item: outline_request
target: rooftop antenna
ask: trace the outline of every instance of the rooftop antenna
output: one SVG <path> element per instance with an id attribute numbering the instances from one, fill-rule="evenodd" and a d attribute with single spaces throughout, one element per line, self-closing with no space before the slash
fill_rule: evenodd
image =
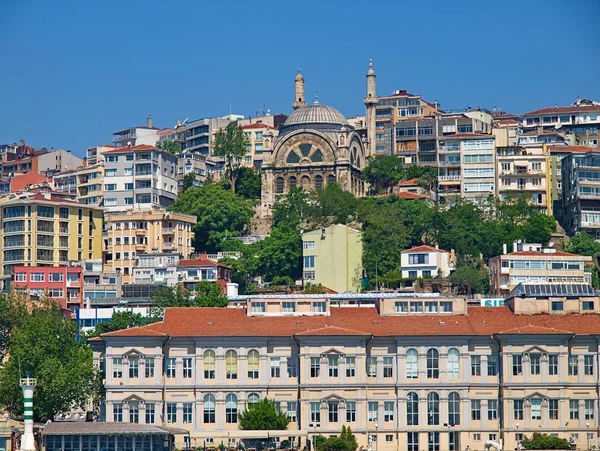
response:
<path id="1" fill-rule="evenodd" d="M 315 94 L 315 99 L 314 104 L 319 104 L 318 95 L 318 91 L 316 91 Z"/>

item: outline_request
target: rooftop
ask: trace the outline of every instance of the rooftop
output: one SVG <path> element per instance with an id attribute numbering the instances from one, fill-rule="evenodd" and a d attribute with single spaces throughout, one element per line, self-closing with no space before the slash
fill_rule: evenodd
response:
<path id="1" fill-rule="evenodd" d="M 444 136 L 443 138 L 444 140 L 461 139 L 478 139 L 485 138 L 492 139 L 496 138 L 494 136 L 489 134 L 473 133 L 456 133 L 456 134 Z"/>
<path id="2" fill-rule="evenodd" d="M 102 152 L 102 154 L 124 153 L 132 152 L 145 151 L 152 150 L 162 152 L 167 152 L 154 146 L 148 145 L 138 145 L 130 147 L 122 147 L 109 150 Z"/>
<path id="3" fill-rule="evenodd" d="M 100 422 L 67 421 L 63 422 L 50 422 L 44 428 L 43 435 L 86 435 L 90 434 L 97 435 L 123 435 L 127 434 L 142 435 L 164 435 L 187 434 L 188 432 L 182 429 L 170 428 L 147 424 Z"/>
<path id="4" fill-rule="evenodd" d="M 535 116 L 547 114 L 560 114 L 569 113 L 592 112 L 600 112 L 600 105 L 570 105 L 572 106 L 553 107 L 540 109 L 536 110 L 523 114 L 524 117 L 531 116 Z"/>
<path id="5" fill-rule="evenodd" d="M 269 125 L 267 124 L 257 122 L 257 123 L 248 124 L 242 126 L 242 129 L 246 130 L 247 129 L 264 129 L 264 128 L 268 129 L 277 130 L 277 128 Z"/>
<path id="6" fill-rule="evenodd" d="M 202 258 L 194 259 L 180 260 L 176 267 L 210 267 L 217 266 L 225 268 L 229 268 L 229 267 L 218 262 L 209 259 L 205 257 L 200 257 Z"/>
<path id="7" fill-rule="evenodd" d="M 413 248 L 402 251 L 401 253 L 405 253 L 424 252 L 431 252 L 448 253 L 448 251 L 439 249 L 437 248 L 426 245 L 420 245 L 422 246 L 413 247 Z"/>

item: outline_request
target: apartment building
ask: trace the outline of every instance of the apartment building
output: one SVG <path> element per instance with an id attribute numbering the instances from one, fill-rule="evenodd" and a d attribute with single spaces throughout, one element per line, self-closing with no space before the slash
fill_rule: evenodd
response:
<path id="1" fill-rule="evenodd" d="M 177 179 L 179 191 L 182 189 L 184 177 L 192 172 L 195 175 L 194 186 L 202 186 L 208 180 L 218 181 L 222 178 L 225 168 L 223 159 L 202 154 L 185 151 L 177 155 Z"/>
<path id="2" fill-rule="evenodd" d="M 76 169 L 61 172 L 55 175 L 53 179 L 56 191 L 70 194 L 80 203 L 90 205 L 103 206 L 103 190 L 104 168 L 104 162 L 90 166 L 83 166 Z"/>
<path id="3" fill-rule="evenodd" d="M 77 157 L 67 150 L 60 149 L 48 151 L 44 149 L 22 157 L 17 154 L 6 154 L 2 164 L 2 175 L 9 177 L 13 177 L 31 173 L 41 174 L 50 177 L 62 171 L 76 168 L 83 165 L 83 160 Z"/>
<path id="4" fill-rule="evenodd" d="M 133 279 L 135 284 L 156 284 L 175 285 L 177 282 L 177 268 L 181 258 L 180 254 L 176 253 L 165 253 L 153 252 L 144 254 L 137 254 L 135 265 L 133 269 L 134 275 Z"/>
<path id="5" fill-rule="evenodd" d="M 27 192 L 29 193 L 10 194 L 0 199 L 3 242 L 1 260 L 4 278 L 10 276 L 11 270 L 14 266 L 67 266 L 72 261 L 80 261 L 86 258 L 102 258 L 102 209 L 92 206 L 79 204 L 49 192 Z"/>
<path id="6" fill-rule="evenodd" d="M 11 287 L 18 291 L 42 298 L 47 295 L 56 301 L 60 303 L 63 308 L 75 311 L 82 307 L 83 281 L 83 268 L 75 266 L 58 267 L 38 266 L 16 266 L 12 268 Z"/>
<path id="7" fill-rule="evenodd" d="M 251 124 L 241 125 L 241 126 L 248 141 L 247 146 L 247 153 L 243 158 L 241 165 L 244 167 L 252 168 L 259 171 L 263 162 L 263 151 L 271 148 L 274 139 L 278 134 L 278 129 L 262 122 L 256 122 Z"/>
<path id="8" fill-rule="evenodd" d="M 186 429 L 192 442 L 237 444 L 243 438 L 294 437 L 299 448 L 304 446 L 309 435 L 338 435 L 343 426 L 350 426 L 360 446 L 367 447 L 375 442 L 379 451 L 483 449 L 487 440 L 502 441 L 505 449 L 515 449 L 519 440 L 536 432 L 554 434 L 570 440 L 582 450 L 588 441 L 596 444 L 598 423 L 598 348 L 595 336 L 600 333 L 599 297 L 592 291 L 580 291 L 572 302 L 579 315 L 548 309 L 535 315 L 519 313 L 521 304 L 535 300 L 538 305 L 547 305 L 552 294 L 527 293 L 513 297 L 511 307 L 467 307 L 465 299 L 431 295 L 378 294 L 376 306 L 332 307 L 326 295 L 247 296 L 245 308 L 168 308 L 161 323 L 108 333 L 91 341 L 95 361 L 105 374 L 106 399 L 103 414 L 107 421 L 145 423 Z M 266 397 L 274 401 L 280 410 L 288 414 L 290 423 L 286 431 L 239 431 L 238 420 L 245 406 Z M 573 298 L 566 291 L 556 298 Z"/>
<path id="9" fill-rule="evenodd" d="M 212 146 L 214 134 L 219 130 L 226 127 L 230 123 L 243 118 L 243 116 L 230 115 L 232 117 L 216 118 L 204 118 L 189 122 L 186 126 L 185 139 L 185 145 L 184 149 L 188 152 L 199 153 L 208 156 L 212 154 Z"/>
<path id="10" fill-rule="evenodd" d="M 569 236 L 580 232 L 586 232 L 600 240 L 600 151 L 594 151 L 574 152 L 562 158 L 562 225 Z"/>
<path id="11" fill-rule="evenodd" d="M 363 251 L 362 232 L 355 228 L 340 224 L 336 224 L 329 227 L 302 233 L 303 249 L 303 280 L 305 284 L 321 285 L 338 293 L 357 292 L 361 290 L 361 279 L 363 275 L 362 257 Z"/>
<path id="12" fill-rule="evenodd" d="M 177 156 L 173 155 L 168 152 L 149 145 L 139 145 L 132 147 L 124 147 L 105 152 L 104 175 L 104 203 L 105 211 L 111 212 L 135 209 L 150 209 L 156 206 L 165 208 L 173 203 L 177 196 Z"/>
<path id="13" fill-rule="evenodd" d="M 148 116 L 145 126 L 134 127 L 130 127 L 114 132 L 112 142 L 115 147 L 132 147 L 142 145 L 155 146 L 158 140 L 158 133 L 159 129 L 153 126 L 152 118 Z M 105 149 L 101 154 L 106 152 Z"/>
<path id="14" fill-rule="evenodd" d="M 193 235 L 192 228 L 196 223 L 196 217 L 174 212 L 170 212 L 158 208 L 151 210 L 130 210 L 120 213 L 110 213 L 105 216 L 105 233 L 104 237 L 106 253 L 104 260 L 104 270 L 113 271 L 123 274 L 123 284 L 134 283 L 134 268 L 138 254 L 146 254 L 154 252 L 180 253 L 184 258 L 188 258 L 194 251 L 192 244 Z"/>
<path id="15" fill-rule="evenodd" d="M 188 259 L 180 260 L 177 264 L 177 283 L 181 284 L 187 289 L 194 292 L 196 284 L 200 282 L 213 282 L 218 284 L 221 288 L 222 295 L 227 293 L 227 285 L 231 280 L 231 268 L 225 265 L 207 258 L 205 253 L 198 258 L 194 259 Z"/>
<path id="16" fill-rule="evenodd" d="M 476 133 L 458 133 L 440 139 L 438 169 L 438 200 L 442 203 L 447 202 L 447 197 L 459 195 L 464 198 L 475 202 L 484 200 L 495 195 L 495 153 L 494 139 L 492 135 Z"/>
<path id="17" fill-rule="evenodd" d="M 494 135 L 496 144 L 499 147 L 512 146 L 517 146 L 518 137 L 522 132 L 521 123 L 522 125 L 522 118 L 516 115 L 503 112 L 497 111 L 492 113 L 492 117 L 493 121 L 492 126 L 492 134 Z"/>
<path id="18" fill-rule="evenodd" d="M 425 245 L 421 245 L 401 252 L 401 269 L 402 277 L 414 279 L 419 278 L 435 278 L 437 277 L 446 278 L 454 268 L 455 264 L 455 258 L 454 254 L 448 251 Z"/>
<path id="19" fill-rule="evenodd" d="M 122 274 L 115 271 L 103 270 L 103 259 L 85 259 L 81 264 L 83 271 L 83 299 L 85 304 L 85 308 L 90 308 L 91 306 L 106 307 L 104 306 L 118 305 L 122 297 Z"/>
<path id="20" fill-rule="evenodd" d="M 598 147 L 600 136 L 600 103 L 588 100 L 578 98 L 575 103 L 569 106 L 553 107 L 540 109 L 523 114 L 522 130 L 534 130 L 540 128 L 549 131 L 555 131 L 559 130 L 573 137 L 574 140 L 573 145 L 580 145 L 594 147 Z"/>
<path id="21" fill-rule="evenodd" d="M 496 296 L 507 296 L 519 283 L 591 283 L 591 271 L 586 269 L 586 265 L 592 266 L 592 258 L 558 251 L 554 248 L 543 248 L 541 244 L 514 242 L 512 252 L 507 253 L 507 245 L 503 246 L 503 254 L 489 259 L 489 270 L 490 276 L 489 283 L 491 293 Z"/>
<path id="22" fill-rule="evenodd" d="M 103 145 L 91 147 L 86 149 L 86 156 L 85 160 L 88 166 L 92 166 L 104 162 L 104 152 L 115 149 L 115 146 L 109 145 Z"/>

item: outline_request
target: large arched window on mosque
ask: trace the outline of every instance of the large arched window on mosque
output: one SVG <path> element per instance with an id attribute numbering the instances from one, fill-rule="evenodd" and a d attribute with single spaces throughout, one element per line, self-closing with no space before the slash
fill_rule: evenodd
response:
<path id="1" fill-rule="evenodd" d="M 316 149 L 312 154 L 310 158 L 312 162 L 323 162 L 323 154 L 321 150 L 320 149 Z"/>
<path id="2" fill-rule="evenodd" d="M 306 191 L 310 191 L 310 183 L 311 185 L 310 179 L 307 175 L 301 177 L 301 185 L 303 190 Z"/>
<path id="3" fill-rule="evenodd" d="M 278 177 L 276 180 L 276 194 L 281 194 L 284 192 L 284 188 L 285 182 L 283 177 Z"/>
<path id="4" fill-rule="evenodd" d="M 288 155 L 286 160 L 288 164 L 298 164 L 300 161 L 300 156 L 295 152 L 297 151 L 292 150 Z"/>
<path id="5" fill-rule="evenodd" d="M 290 176 L 288 180 L 289 188 L 291 189 L 297 186 L 297 180 L 295 176 Z"/>
<path id="6" fill-rule="evenodd" d="M 323 188 L 323 177 L 320 175 L 316 175 L 314 179 L 315 187 L 316 190 L 319 190 Z"/>
<path id="7" fill-rule="evenodd" d="M 327 176 L 327 184 L 331 184 L 336 183 L 336 179 L 335 175 L 331 174 Z"/>

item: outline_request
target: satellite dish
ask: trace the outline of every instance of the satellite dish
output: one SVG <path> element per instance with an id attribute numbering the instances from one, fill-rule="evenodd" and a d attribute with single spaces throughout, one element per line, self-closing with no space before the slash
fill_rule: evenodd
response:
<path id="1" fill-rule="evenodd" d="M 394 93 L 395 95 L 399 95 L 400 93 L 400 91 L 399 90 L 395 90 Z"/>
<path id="2" fill-rule="evenodd" d="M 556 124 L 554 128 L 558 130 L 559 129 L 562 127 L 562 124 Z"/>

